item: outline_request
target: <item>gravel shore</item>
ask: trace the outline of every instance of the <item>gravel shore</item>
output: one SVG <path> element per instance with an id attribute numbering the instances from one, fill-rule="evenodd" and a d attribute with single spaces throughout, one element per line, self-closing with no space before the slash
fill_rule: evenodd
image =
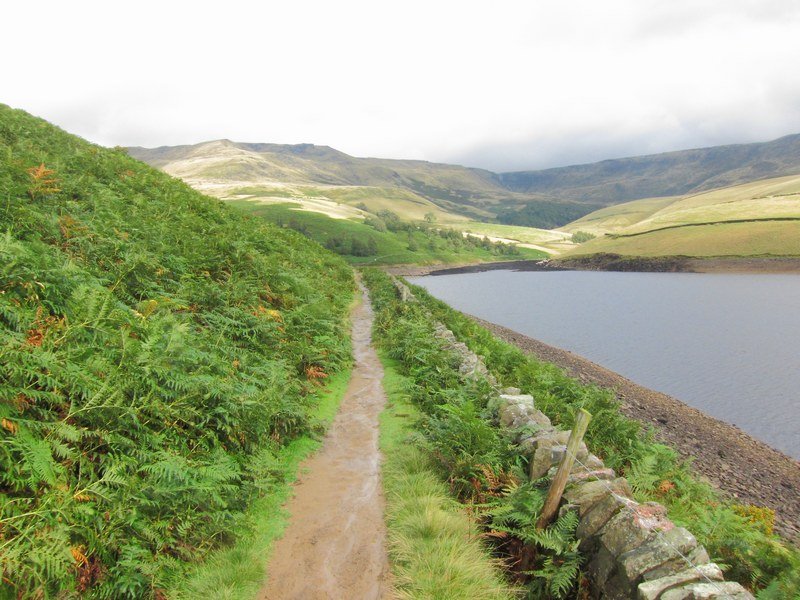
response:
<path id="1" fill-rule="evenodd" d="M 776 532 L 800 544 L 800 463 L 745 433 L 737 427 L 715 419 L 668 395 L 648 389 L 573 353 L 553 347 L 504 327 L 471 317 L 499 337 L 541 360 L 556 364 L 581 381 L 612 389 L 621 403 L 621 409 L 624 414 L 653 428 L 657 439 L 675 448 L 683 457 L 693 459 L 694 468 L 719 489 L 743 503 L 769 507 L 776 512 Z"/>

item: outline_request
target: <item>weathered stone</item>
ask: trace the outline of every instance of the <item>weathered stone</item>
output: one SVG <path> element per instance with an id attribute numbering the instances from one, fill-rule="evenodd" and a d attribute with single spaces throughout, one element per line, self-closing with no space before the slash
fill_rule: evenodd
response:
<path id="1" fill-rule="evenodd" d="M 573 484 L 567 487 L 563 496 L 567 502 L 578 506 L 579 515 L 583 517 L 588 511 L 593 506 L 605 496 L 611 493 L 615 493 L 621 496 L 629 498 L 632 497 L 632 492 L 625 478 L 618 478 L 610 482 L 605 480 L 600 480 L 586 481 Z"/>
<path id="2" fill-rule="evenodd" d="M 710 562 L 710 558 L 706 550 L 703 546 L 698 546 L 682 557 L 677 557 L 664 563 L 664 564 L 654 569 L 643 574 L 643 580 L 650 580 L 665 577 L 684 570 L 689 564 L 694 565 L 702 565 Z"/>
<path id="3" fill-rule="evenodd" d="M 718 582 L 710 583 L 706 582 L 691 584 L 682 588 L 676 588 L 668 590 L 661 595 L 660 600 L 712 600 L 716 599 L 735 600 L 754 600 L 752 594 L 739 584 L 734 582 Z"/>
<path id="4" fill-rule="evenodd" d="M 638 547 L 622 554 L 619 558 L 619 563 L 622 574 L 626 577 L 629 582 L 638 584 L 644 573 L 655 570 L 669 562 L 675 563 L 676 559 L 682 561 L 681 555 L 688 554 L 697 547 L 697 540 L 689 531 L 681 527 L 675 527 L 650 539 Z M 681 571 L 680 567 L 675 571 Z"/>
<path id="5" fill-rule="evenodd" d="M 512 387 L 508 387 L 502 390 L 502 394 L 508 396 L 516 396 L 521 395 L 521 390 L 518 388 Z"/>
<path id="6" fill-rule="evenodd" d="M 499 409 L 500 424 L 504 427 L 512 429 L 516 429 L 527 423 L 529 414 L 533 409 L 529 406 L 519 403 L 507 403 Z"/>
<path id="7" fill-rule="evenodd" d="M 587 566 L 587 570 L 589 575 L 598 589 L 604 589 L 607 581 L 613 574 L 616 568 L 615 557 L 608 552 L 605 548 L 600 547 L 589 562 Z"/>
<path id="8" fill-rule="evenodd" d="M 508 404 L 522 404 L 530 406 L 532 409 L 534 406 L 534 399 L 532 395 L 526 394 L 518 394 L 514 395 L 508 394 L 501 394 L 500 398 Z"/>
<path id="9" fill-rule="evenodd" d="M 557 430 L 548 425 L 539 425 L 540 429 L 531 437 L 526 440 L 526 445 L 532 452 L 541 447 L 550 447 L 558 445 L 566 445 L 570 432 Z"/>
<path id="10" fill-rule="evenodd" d="M 518 438 L 518 444 L 522 453 L 529 456 L 534 454 L 539 442 L 542 438 L 552 434 L 555 429 L 551 426 L 542 425 L 540 426 L 534 426 L 525 427 Z"/>
<path id="11" fill-rule="evenodd" d="M 723 575 L 720 568 L 714 563 L 697 565 L 697 567 L 685 569 L 672 575 L 644 582 L 639 584 L 637 590 L 639 600 L 656 600 L 666 591 L 670 589 L 682 586 L 688 583 L 710 579 L 714 581 L 723 581 Z"/>
<path id="12" fill-rule="evenodd" d="M 536 447 L 547 447 L 555 445 L 563 445 L 567 443 L 569 435 L 569 432 L 565 432 L 560 430 L 552 429 L 553 430 L 544 431 L 536 436 Z"/>
<path id="13" fill-rule="evenodd" d="M 530 417 L 534 424 L 541 427 L 551 427 L 551 422 L 549 418 L 542 412 L 536 409 L 531 412 Z"/>
<path id="14" fill-rule="evenodd" d="M 576 537 L 581 540 L 581 549 L 587 549 L 593 546 L 594 538 L 603 526 L 622 509 L 636 504 L 633 500 L 616 494 L 609 494 L 593 506 L 581 519 L 576 531 Z"/>
<path id="15" fill-rule="evenodd" d="M 554 445 L 550 447 L 551 457 L 551 465 L 558 465 L 562 460 L 566 454 L 567 445 Z"/>
<path id="16" fill-rule="evenodd" d="M 593 454 L 589 454 L 587 458 L 584 462 L 585 466 L 591 470 L 601 469 L 605 467 L 604 463 L 600 458 Z"/>
<path id="17" fill-rule="evenodd" d="M 529 465 L 529 476 L 532 481 L 540 478 L 546 474 L 553 464 L 552 453 L 552 447 L 547 446 L 545 447 L 540 447 L 536 449 Z"/>
<path id="18" fill-rule="evenodd" d="M 616 569 L 611 576 L 607 578 L 602 587 L 602 596 L 603 600 L 628 600 L 636 597 L 636 591 L 634 586 Z"/>
<path id="19" fill-rule="evenodd" d="M 601 530 L 601 544 L 608 549 L 611 554 L 617 557 L 638 547 L 650 538 L 656 530 L 666 531 L 675 527 L 666 517 L 666 508 L 656 503 L 650 502 L 645 504 L 628 504 L 625 510 L 618 512 Z"/>
<path id="20" fill-rule="evenodd" d="M 579 471 L 572 471 L 568 477 L 567 482 L 568 485 L 586 481 L 601 480 L 612 480 L 616 478 L 616 474 L 613 469 L 608 468 L 596 469 L 598 470 L 588 471 L 582 469 Z"/>

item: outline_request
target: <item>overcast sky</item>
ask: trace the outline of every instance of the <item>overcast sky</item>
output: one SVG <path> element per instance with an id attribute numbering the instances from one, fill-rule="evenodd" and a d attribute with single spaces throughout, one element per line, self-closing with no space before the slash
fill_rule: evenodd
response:
<path id="1" fill-rule="evenodd" d="M 236 141 L 327 144 L 353 155 L 421 159 L 503 170 L 549 167 L 631 155 L 721 144 L 767 140 L 800 130 L 800 2 L 796 0 L 723 0 L 415 1 L 216 1 L 8 1 L 2 3 L 0 102 L 29 111 L 89 140 L 106 145 L 176 145 L 228 137 Z"/>

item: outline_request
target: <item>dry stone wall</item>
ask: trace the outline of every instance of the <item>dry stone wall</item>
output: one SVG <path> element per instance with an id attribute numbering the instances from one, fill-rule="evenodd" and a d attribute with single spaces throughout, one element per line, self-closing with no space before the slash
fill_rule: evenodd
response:
<path id="1" fill-rule="evenodd" d="M 707 552 L 687 529 L 677 526 L 667 518 L 665 507 L 654 502 L 636 503 L 626 479 L 619 477 L 581 442 L 562 500 L 560 511 L 575 511 L 580 519 L 577 532 L 581 550 L 588 559 L 588 571 L 594 583 L 596 598 L 611 600 L 633 599 L 646 600 L 670 600 L 753 599 L 752 595 L 738 583 L 726 582 L 719 566 L 711 562 Z M 529 458 L 531 480 L 552 475 L 565 452 L 570 432 L 555 428 L 547 416 L 536 408 L 533 396 L 515 388 L 500 389 L 497 381 L 486 367 L 481 357 L 474 353 L 441 323 L 435 323 L 435 335 L 461 359 L 460 372 L 464 378 L 483 377 L 498 391 L 492 403 L 500 425 L 512 432 L 515 441 Z M 401 301 L 416 301 L 410 289 L 401 281 L 394 279 Z"/>

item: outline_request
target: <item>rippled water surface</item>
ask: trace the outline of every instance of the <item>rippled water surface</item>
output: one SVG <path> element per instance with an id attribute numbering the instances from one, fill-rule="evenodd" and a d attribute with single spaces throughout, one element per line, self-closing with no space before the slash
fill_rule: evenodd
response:
<path id="1" fill-rule="evenodd" d="M 667 393 L 713 416 L 735 425 L 791 456 L 800 459 L 800 275 L 766 275 L 573 272 L 521 272 L 503 270 L 478 273 L 408 278 L 455 308 L 583 356 L 652 389 Z"/>

